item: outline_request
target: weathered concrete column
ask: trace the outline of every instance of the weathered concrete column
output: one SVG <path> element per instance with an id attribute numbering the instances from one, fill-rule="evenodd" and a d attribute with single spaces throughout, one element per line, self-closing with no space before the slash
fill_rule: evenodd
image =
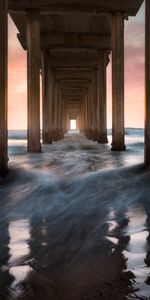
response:
<path id="1" fill-rule="evenodd" d="M 83 114 L 85 117 L 84 124 L 85 122 L 84 130 L 85 136 L 87 134 L 88 128 L 88 96 L 89 90 L 88 88 L 87 93 L 85 99 L 85 108 L 83 106 L 83 112 L 84 110 L 85 109 L 85 114 Z"/>
<path id="2" fill-rule="evenodd" d="M 92 128 L 91 133 L 91 139 L 94 140 L 95 140 L 96 132 L 96 125 L 97 119 L 96 115 L 97 103 L 96 104 L 97 100 L 97 91 L 96 78 L 95 74 L 94 74 L 92 86 L 91 105 L 91 119 L 92 123 L 91 124 Z"/>
<path id="3" fill-rule="evenodd" d="M 7 174 L 8 168 L 7 164 L 8 162 L 8 158 L 7 153 L 8 149 L 7 142 L 8 137 L 7 136 L 7 81 L 8 61 L 8 30 L 7 9 L 7 0 L 2 0 L 4 1 L 0 1 L 0 176 L 4 176 Z"/>
<path id="4" fill-rule="evenodd" d="M 52 80 L 51 75 L 51 60 L 50 51 L 46 50 L 44 50 L 42 54 L 42 89 L 43 99 L 42 103 L 43 109 L 43 143 L 46 144 L 51 144 L 52 142 L 52 114 L 51 107 L 52 109 L 51 100 L 52 100 L 51 97 Z"/>
<path id="5" fill-rule="evenodd" d="M 62 122 L 63 118 L 62 109 L 62 104 L 61 91 L 58 86 L 58 97 L 57 108 L 58 106 L 57 111 L 57 116 L 58 120 L 57 121 L 58 135 L 58 139 L 59 141 L 62 137 Z"/>
<path id="6" fill-rule="evenodd" d="M 124 135 L 124 16 L 121 12 L 117 12 L 112 15 L 112 71 L 112 105 L 113 113 L 112 120 L 113 118 L 112 125 L 112 150 L 119 150 L 117 151 L 125 150 Z"/>
<path id="7" fill-rule="evenodd" d="M 76 129 L 79 130 L 80 124 L 80 115 L 78 113 L 76 120 Z"/>
<path id="8" fill-rule="evenodd" d="M 146 11 L 145 30 L 146 28 L 145 37 L 145 167 L 149 167 L 150 165 L 150 5 L 149 0 L 146 0 L 145 7 Z"/>
<path id="9" fill-rule="evenodd" d="M 89 101 L 90 97 L 90 92 L 91 92 L 89 88 L 88 91 L 86 101 L 86 123 L 85 134 L 88 138 L 89 137 L 89 133 L 90 119 L 90 107 L 89 103 L 90 99 Z"/>
<path id="10" fill-rule="evenodd" d="M 64 138 L 64 135 L 66 131 L 66 114 L 65 103 L 64 98 L 62 92 L 61 93 L 62 107 L 62 122 L 61 120 L 62 126 L 62 138 Z"/>
<path id="11" fill-rule="evenodd" d="M 99 51 L 98 60 L 98 111 L 98 137 L 97 139 L 98 143 L 102 143 L 103 144 L 108 143 L 107 134 L 107 120 L 106 101 L 106 68 L 107 64 L 106 59 L 106 51 L 101 50 Z"/>
<path id="12" fill-rule="evenodd" d="M 67 113 L 67 121 L 66 123 L 67 131 L 71 130 L 70 129 L 70 118 L 68 112 Z"/>
<path id="13" fill-rule="evenodd" d="M 83 133 L 85 133 L 86 123 L 86 95 L 82 101 L 80 111 L 80 117 L 79 115 L 80 120 L 79 131 Z"/>
<path id="14" fill-rule="evenodd" d="M 88 97 L 87 101 L 88 100 L 87 104 L 88 112 L 88 127 L 87 132 L 87 136 L 90 140 L 92 137 L 92 104 L 91 106 L 92 100 L 92 98 L 93 90 L 91 86 L 88 93 Z"/>
<path id="15" fill-rule="evenodd" d="M 65 103 L 64 98 L 62 93 L 61 92 L 62 102 L 62 116 L 63 114 L 62 122 L 62 126 L 63 134 L 62 138 L 64 138 L 64 134 L 66 133 L 66 115 L 67 117 L 66 112 Z"/>
<path id="16" fill-rule="evenodd" d="M 53 108 L 53 141 L 56 142 L 58 141 L 58 99 L 59 101 L 58 96 L 59 98 L 58 87 L 57 82 L 55 76 L 55 72 L 54 74 L 54 93 Z"/>
<path id="17" fill-rule="evenodd" d="M 41 152 L 40 133 L 40 73 L 39 75 L 40 67 L 40 32 L 39 11 L 37 10 L 29 10 L 27 13 L 27 66 L 28 72 L 27 71 L 28 94 L 28 152 Z"/>
<path id="18" fill-rule="evenodd" d="M 58 132 L 58 139 L 59 141 L 62 137 L 62 131 L 63 133 L 62 126 L 63 117 L 62 102 L 61 91 L 58 87 L 58 97 L 57 110 L 58 120 L 57 122 L 58 126 L 57 124 Z"/>
<path id="19" fill-rule="evenodd" d="M 94 89 L 93 94 L 93 117 L 94 115 L 93 119 L 94 125 L 93 129 L 94 127 L 93 136 L 93 140 L 96 141 L 98 140 L 98 75 L 97 70 L 96 68 L 94 73 L 93 80 L 93 85 Z"/>

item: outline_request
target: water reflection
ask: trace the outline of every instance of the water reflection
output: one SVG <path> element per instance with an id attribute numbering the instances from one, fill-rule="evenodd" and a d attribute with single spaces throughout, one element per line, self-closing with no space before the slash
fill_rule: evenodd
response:
<path id="1" fill-rule="evenodd" d="M 8 253 L 5 267 L 2 272 L 9 273 L 11 281 L 7 281 L 7 286 L 9 291 L 10 297 L 3 299 L 29 299 L 25 295 L 28 290 L 31 294 L 31 299 L 38 299 L 38 293 L 34 294 L 34 289 L 41 291 L 43 299 L 47 299 L 48 295 L 54 299 L 67 299 L 59 297 L 65 286 L 67 286 L 66 293 L 70 295 L 76 290 L 77 299 L 84 299 L 83 295 L 87 292 L 87 299 L 93 300 L 94 295 L 98 295 L 102 294 L 106 298 L 123 300 L 129 293 L 130 281 L 132 278 L 132 285 L 135 291 L 130 294 L 129 299 L 133 297 L 138 300 L 141 297 L 149 297 L 149 288 L 147 279 L 149 274 L 149 268 L 144 264 L 147 253 L 147 238 L 148 234 L 147 225 L 147 215 L 144 209 L 140 207 L 136 208 L 130 208 L 126 206 L 122 209 L 108 205 L 86 216 L 82 212 L 72 215 L 70 211 L 65 212 L 65 215 L 50 215 L 47 217 L 41 217 L 37 216 L 30 219 L 30 224 L 28 219 L 12 220 L 8 225 L 7 244 Z M 32 272 L 34 280 L 30 282 L 30 275 Z M 28 281 L 28 285 L 22 284 L 24 280 Z M 58 293 L 54 290 L 57 284 Z M 68 285 L 72 286 L 71 290 Z M 26 290 L 23 289 L 26 285 Z"/>
<path id="2" fill-rule="evenodd" d="M 146 226 L 147 215 L 145 211 L 144 211 L 142 207 L 137 207 L 139 208 L 134 208 L 130 209 L 127 213 L 127 217 L 129 218 L 129 222 L 128 225 L 125 230 L 125 234 L 129 235 L 130 236 L 130 240 L 127 247 L 123 252 L 123 253 L 127 259 L 127 271 L 131 271 L 134 275 L 133 285 L 135 290 L 134 295 L 132 296 L 136 296 L 138 300 L 139 298 L 137 297 L 149 297 L 150 293 L 149 285 L 147 283 L 147 279 L 150 273 L 150 268 L 147 267 L 145 263 L 146 255 L 147 257 L 148 244 L 147 240 L 149 233 Z"/>
<path id="3" fill-rule="evenodd" d="M 8 230 L 10 238 L 8 246 L 9 248 L 9 253 L 10 257 L 7 264 L 8 266 L 10 275 L 12 275 L 14 279 L 11 284 L 10 289 L 15 298 L 19 296 L 23 292 L 22 288 L 21 283 L 29 274 L 32 270 L 32 269 L 28 264 L 28 256 L 30 252 L 28 242 L 30 238 L 30 230 L 29 221 L 25 219 L 21 219 L 23 220 L 19 220 L 11 221 L 9 224 Z"/>
<path id="4" fill-rule="evenodd" d="M 150 194 L 149 181 L 145 185 L 141 167 L 124 168 L 117 171 L 117 167 L 133 165 L 135 157 L 143 159 L 142 144 L 136 146 L 134 138 L 129 144 L 128 151 L 121 153 L 114 153 L 110 151 L 110 145 L 100 145 L 86 140 L 82 135 L 66 136 L 62 143 L 44 146 L 43 153 L 39 154 L 25 154 L 25 147 L 19 139 L 18 144 L 10 144 L 11 155 L 13 159 L 14 178 L 0 189 L 0 197 L 6 201 L 1 206 L 3 210 L 0 230 L 1 243 L 0 248 L 1 269 L 0 276 L 0 300 L 15 298 L 29 300 L 49 299 L 58 300 L 81 300 L 106 299 L 125 300 L 129 294 L 136 299 L 148 295 L 148 275 L 150 263 L 147 238 L 149 229 L 146 215 L 150 209 L 144 209 L 136 206 L 140 197 L 142 202 L 146 191 L 146 195 Z M 7 288 L 7 292 L 3 290 L 2 285 Z M 107 169 L 103 173 L 101 169 Z M 112 171 L 108 169 L 116 168 Z M 136 290 L 135 295 L 132 290 Z"/>

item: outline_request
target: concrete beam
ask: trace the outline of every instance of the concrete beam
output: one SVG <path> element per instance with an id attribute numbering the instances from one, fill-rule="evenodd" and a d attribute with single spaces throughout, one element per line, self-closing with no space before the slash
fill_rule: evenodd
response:
<path id="1" fill-rule="evenodd" d="M 74 90 L 74 88 L 78 89 L 82 89 L 83 88 L 88 89 L 89 85 L 89 82 L 78 82 L 80 83 L 72 82 L 60 82 L 59 84 L 59 88 L 62 89 L 71 88 L 69 89 L 73 88 Z"/>
<path id="2" fill-rule="evenodd" d="M 95 69 L 83 70 L 83 71 L 79 69 L 77 69 L 73 70 L 71 69 L 67 70 L 69 69 L 57 70 L 56 68 L 56 79 L 58 80 L 62 79 L 66 79 L 66 80 L 70 78 L 75 79 L 86 79 L 84 80 L 88 79 L 92 80 L 95 72 Z"/>
<path id="3" fill-rule="evenodd" d="M 88 33 L 89 34 L 83 33 L 56 33 L 58 32 L 50 33 L 42 33 L 41 31 L 41 48 L 43 49 L 72 48 L 80 48 L 103 49 L 107 50 L 106 49 L 110 50 L 111 48 L 111 39 L 110 35 L 106 34 L 104 35 Z M 26 50 L 26 36 L 23 35 L 19 33 L 17 36 L 24 50 Z"/>
<path id="4" fill-rule="evenodd" d="M 97 65 L 98 54 L 96 50 L 91 50 L 87 49 L 86 51 L 83 49 L 68 49 L 70 50 L 64 49 L 62 52 L 62 48 L 59 52 L 59 50 L 51 51 L 52 57 L 52 67 L 56 68 L 67 67 L 90 67 L 96 67 Z"/>
<path id="5" fill-rule="evenodd" d="M 48 13 L 54 11 L 60 12 L 65 10 L 72 11 L 76 11 L 93 12 L 97 12 L 102 11 L 100 12 L 121 11 L 129 15 L 135 15 L 138 11 L 140 7 L 143 2 L 143 0 L 121 0 L 123 1 L 117 0 L 93 0 L 92 2 L 89 0 L 75 0 L 77 1 L 71 0 L 32 0 L 32 2 L 28 0 L 9 0 L 8 5 L 9 3 L 9 9 L 10 11 L 19 10 L 17 11 L 25 10 L 31 8 L 40 8 L 40 10 L 44 13 Z"/>

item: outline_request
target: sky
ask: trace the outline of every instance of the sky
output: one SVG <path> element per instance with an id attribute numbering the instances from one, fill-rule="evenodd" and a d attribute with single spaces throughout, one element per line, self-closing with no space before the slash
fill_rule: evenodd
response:
<path id="1" fill-rule="evenodd" d="M 144 18 L 144 3 L 136 17 L 130 17 L 125 23 L 125 127 L 144 127 Z M 27 129 L 27 76 L 26 51 L 23 50 L 17 39 L 17 29 L 9 16 L 9 24 L 8 33 L 9 39 L 8 44 L 9 48 L 8 57 L 8 129 Z M 112 128 L 112 101 L 111 70 L 111 60 L 107 70 L 107 124 L 108 128 Z"/>

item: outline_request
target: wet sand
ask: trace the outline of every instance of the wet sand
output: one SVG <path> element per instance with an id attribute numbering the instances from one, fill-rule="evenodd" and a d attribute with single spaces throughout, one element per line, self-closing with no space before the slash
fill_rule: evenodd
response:
<path id="1" fill-rule="evenodd" d="M 103 299 L 107 300 L 140 299 L 150 299 L 150 171 L 145 171 L 143 167 L 143 144 L 140 138 L 127 137 L 127 152 L 110 152 L 110 145 L 102 145 L 89 141 L 81 134 L 70 134 L 65 136 L 64 140 L 56 144 L 44 146 L 42 154 L 25 154 L 25 144 L 24 140 L 11 140 L 9 148 L 10 154 L 10 171 L 7 179 L 0 179 L 0 197 L 1 201 L 0 222 L 0 300 L 11 299 L 33 299 L 84 300 Z"/>

